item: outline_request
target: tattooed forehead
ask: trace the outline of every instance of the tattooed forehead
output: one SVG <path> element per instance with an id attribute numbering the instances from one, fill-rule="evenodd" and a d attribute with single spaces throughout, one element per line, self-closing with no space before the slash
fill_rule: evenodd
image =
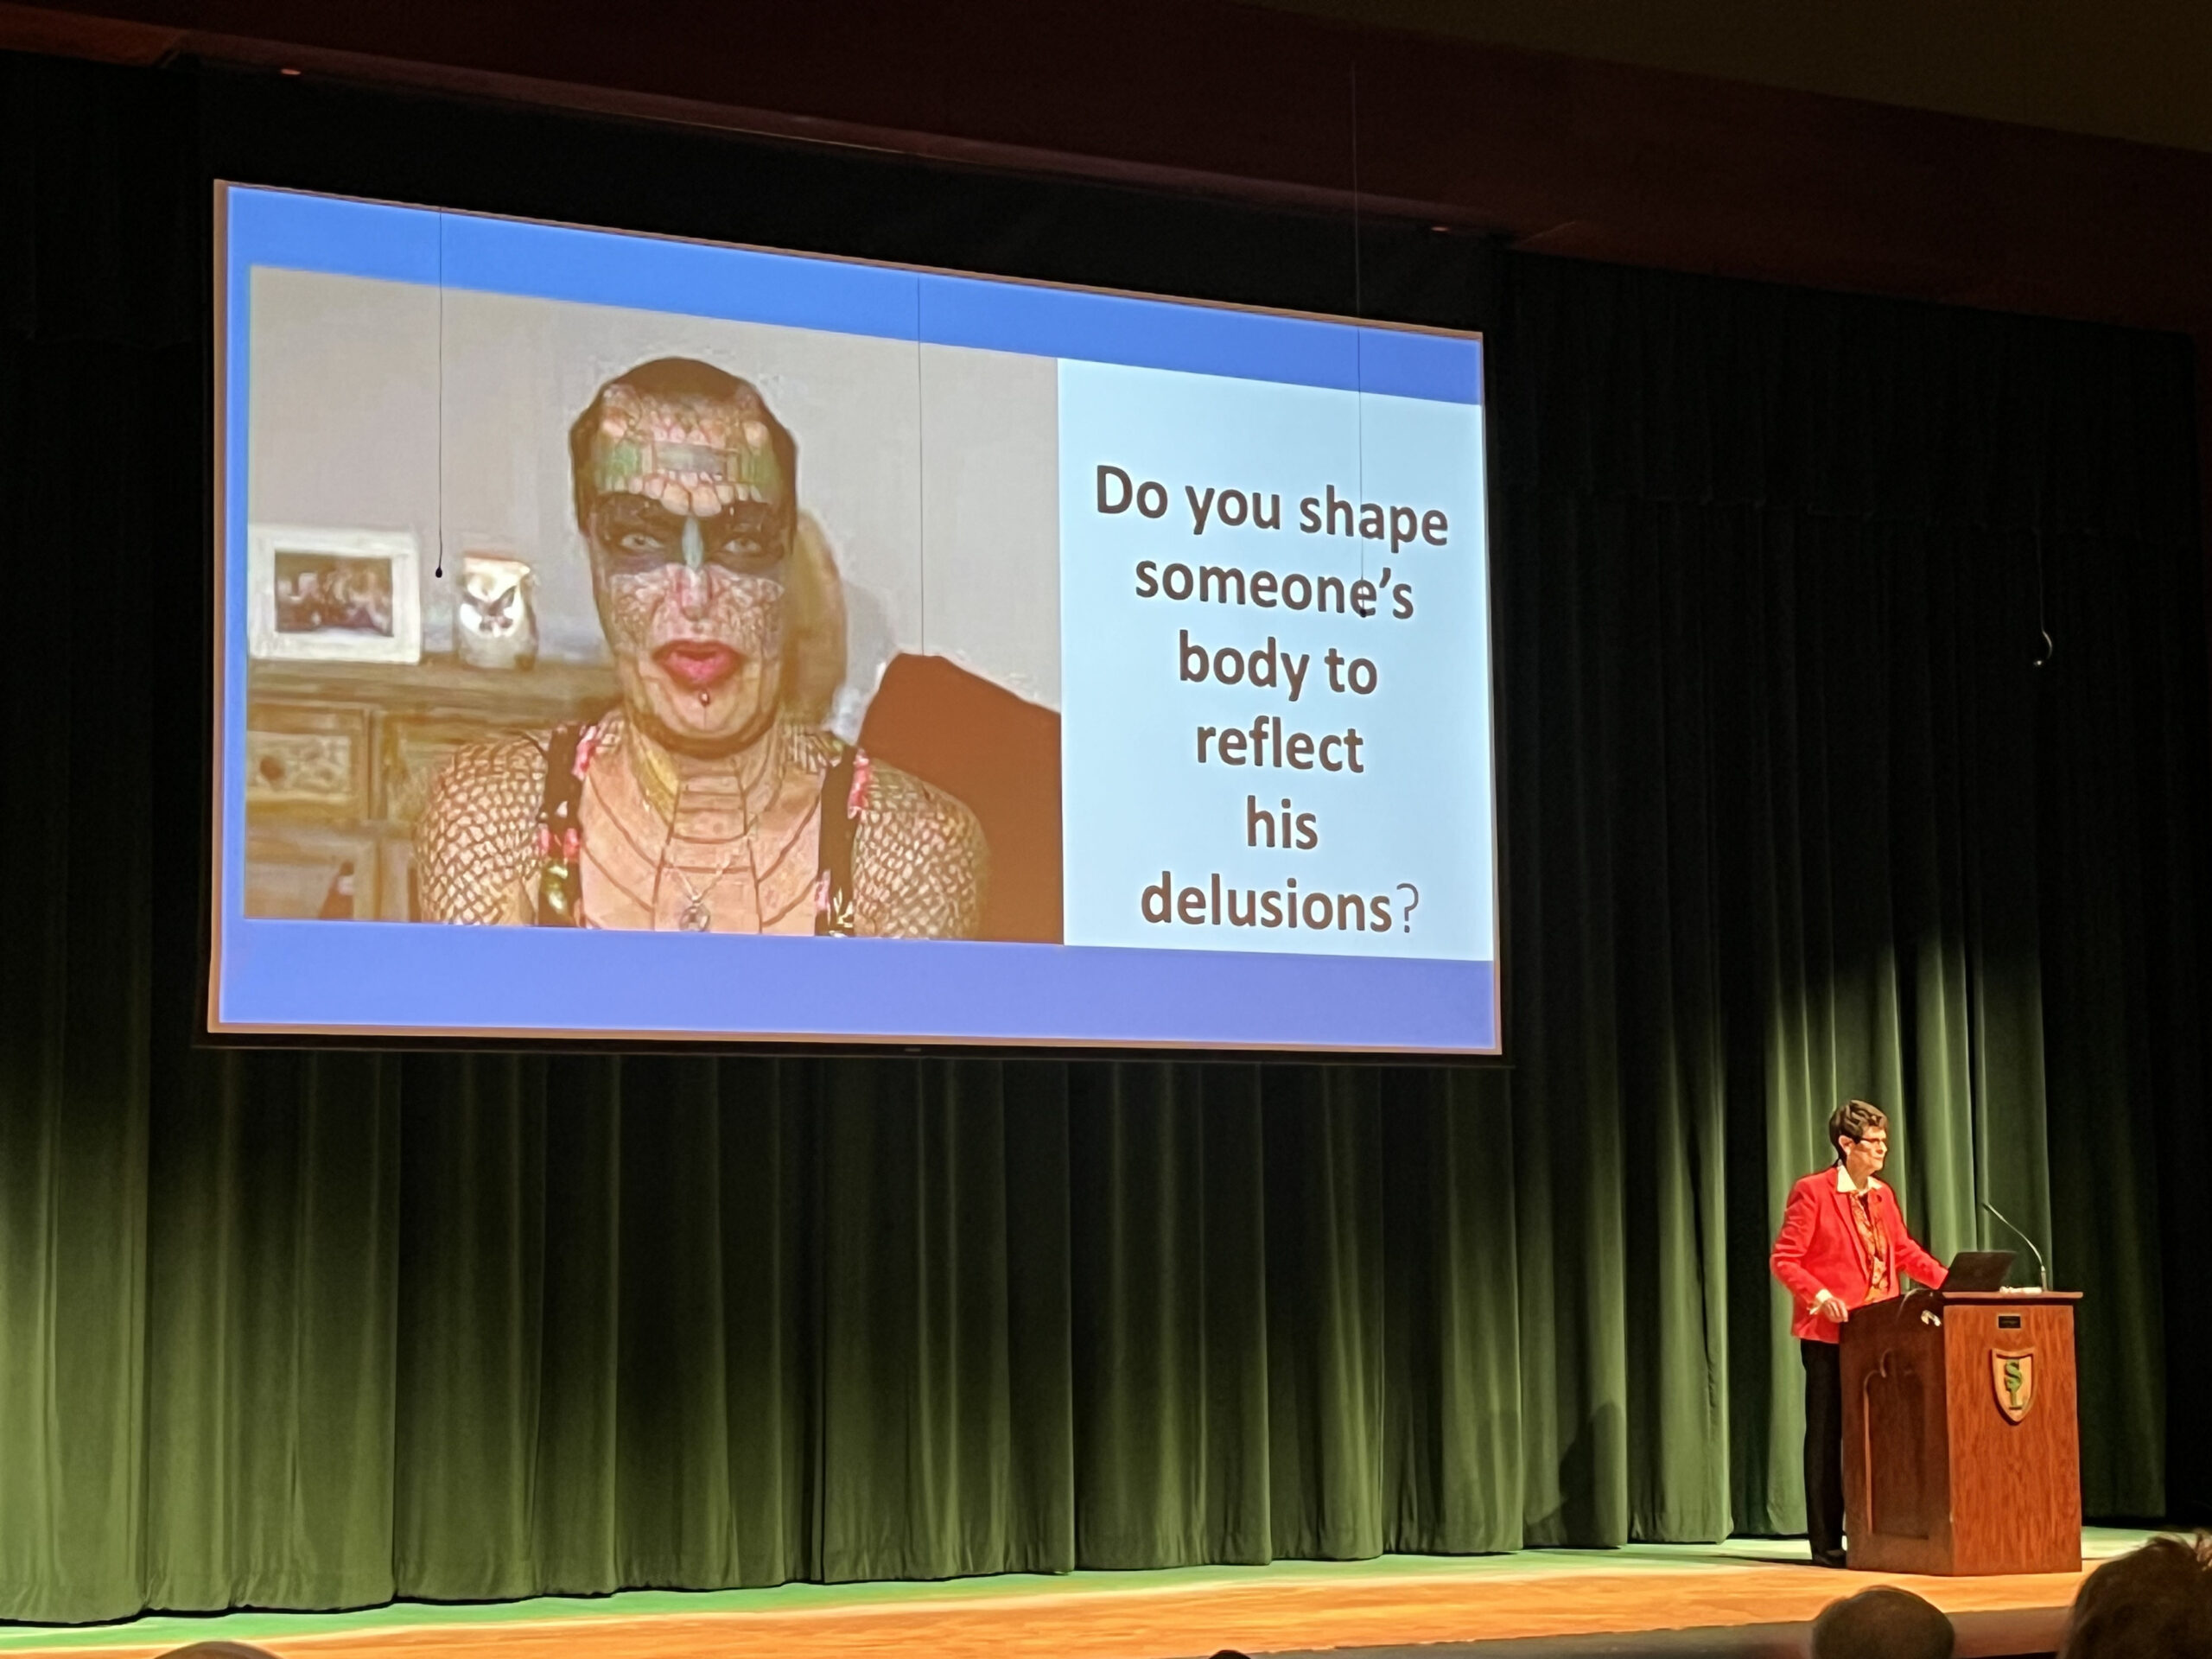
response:
<path id="1" fill-rule="evenodd" d="M 765 408 L 749 389 L 736 397 L 665 397 L 617 385 L 604 391 L 593 442 L 593 482 L 597 493 L 639 494 L 677 514 L 709 518 L 741 501 L 777 505 L 785 499 L 788 488 Z"/>

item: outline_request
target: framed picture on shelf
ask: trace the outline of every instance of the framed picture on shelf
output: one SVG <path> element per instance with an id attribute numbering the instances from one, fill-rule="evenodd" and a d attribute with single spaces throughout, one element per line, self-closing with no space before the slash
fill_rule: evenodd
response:
<path id="1" fill-rule="evenodd" d="M 249 649 L 256 658 L 413 664 L 422 658 L 422 620 L 418 543 L 413 532 L 255 524 L 248 527 Z"/>

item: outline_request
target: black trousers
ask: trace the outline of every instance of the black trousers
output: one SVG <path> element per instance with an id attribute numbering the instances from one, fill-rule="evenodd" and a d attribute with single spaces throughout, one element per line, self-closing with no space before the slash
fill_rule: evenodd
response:
<path id="1" fill-rule="evenodd" d="M 1808 1539 L 1815 1555 L 1843 1548 L 1845 1503 L 1842 1467 L 1843 1410 L 1840 1344 L 1801 1338 L 1802 1356 L 1806 1375 L 1803 1465 Z"/>

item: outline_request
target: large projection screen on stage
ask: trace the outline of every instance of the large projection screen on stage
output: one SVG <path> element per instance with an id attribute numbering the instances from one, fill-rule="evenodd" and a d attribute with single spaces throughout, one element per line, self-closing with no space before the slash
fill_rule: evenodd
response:
<path id="1" fill-rule="evenodd" d="M 234 186 L 218 192 L 214 814 L 208 1033 L 221 1039 L 770 1041 L 1474 1056 L 1500 1052 L 1499 899 L 1481 340 L 1478 337 Z"/>

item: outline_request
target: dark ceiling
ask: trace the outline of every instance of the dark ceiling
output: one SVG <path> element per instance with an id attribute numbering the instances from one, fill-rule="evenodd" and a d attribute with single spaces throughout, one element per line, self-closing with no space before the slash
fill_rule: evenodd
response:
<path id="1" fill-rule="evenodd" d="M 1773 0 L 1257 0 L 1286 10 L 1455 37 L 2086 134 L 2212 151 L 2212 4 L 2206 0 L 1852 0 L 1852 4 L 1775 3 Z"/>

